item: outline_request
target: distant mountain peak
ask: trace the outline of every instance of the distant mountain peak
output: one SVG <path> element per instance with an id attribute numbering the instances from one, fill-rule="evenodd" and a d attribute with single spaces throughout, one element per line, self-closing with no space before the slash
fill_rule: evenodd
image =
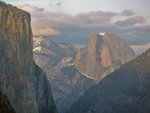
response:
<path id="1" fill-rule="evenodd" d="M 51 42 L 50 39 L 43 35 L 39 36 L 34 36 L 33 38 L 34 46 L 33 44 L 34 48 L 39 46 L 43 44 L 44 45 L 49 46 Z"/>
<path id="2" fill-rule="evenodd" d="M 131 61 L 125 64 L 120 68 L 111 74 L 109 75 L 104 79 L 97 85 L 90 88 L 85 92 L 71 108 L 68 113 L 150 113 L 150 87 L 149 89 L 150 83 L 150 49 L 147 50 L 147 51 L 138 57 Z"/>
<path id="3" fill-rule="evenodd" d="M 111 33 L 105 33 L 107 32 L 101 33 L 92 32 L 91 35 L 91 37 L 88 44 L 85 48 L 81 48 L 77 53 L 74 63 L 76 68 L 81 72 L 99 81 L 105 77 L 108 74 L 112 72 L 126 62 L 130 61 L 131 60 L 136 56 L 134 52 L 127 43 L 118 36 Z"/>

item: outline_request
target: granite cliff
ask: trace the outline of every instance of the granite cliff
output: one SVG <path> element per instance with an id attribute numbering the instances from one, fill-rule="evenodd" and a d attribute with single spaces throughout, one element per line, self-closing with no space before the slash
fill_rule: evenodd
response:
<path id="1" fill-rule="evenodd" d="M 33 39 L 33 47 L 34 59 L 37 64 L 46 72 L 49 70 L 53 70 L 54 67 L 64 58 L 69 58 L 71 61 L 75 55 L 76 51 L 76 49 L 73 45 L 69 44 L 61 43 L 55 43 L 53 42 L 48 38 L 44 36 L 34 36 Z M 48 80 L 53 80 L 53 79 L 51 75 L 51 79 Z M 47 74 L 49 74 L 48 72 Z M 51 71 L 50 72 L 51 74 Z"/>
<path id="2" fill-rule="evenodd" d="M 76 49 L 73 45 L 69 44 L 61 43 L 54 43 L 44 36 L 35 36 L 33 39 L 33 45 L 34 59 L 37 64 L 47 73 L 47 77 L 51 85 L 54 97 L 59 113 L 63 113 L 68 110 L 73 103 L 83 94 L 85 90 L 89 88 L 90 86 L 94 84 L 93 80 L 90 79 L 84 76 L 74 68 L 73 63 L 75 55 L 77 50 Z"/>
<path id="3" fill-rule="evenodd" d="M 30 25 L 30 14 L 22 10 L 7 4 L 0 2 L 0 91 L 7 96 L 12 106 L 16 112 L 17 113 L 57 113 L 57 110 L 53 100 L 53 98 L 51 90 L 50 85 L 44 72 L 34 63 L 33 58 L 33 53 L 32 49 L 33 49 L 32 33 Z"/>
<path id="4" fill-rule="evenodd" d="M 10 103 L 8 99 L 7 100 L 7 96 L 0 92 L 0 113 L 15 113 L 15 112 Z"/>
<path id="5" fill-rule="evenodd" d="M 116 69 L 118 68 L 124 63 L 134 58 L 136 56 L 135 55 L 132 49 L 121 39 L 117 36 L 109 33 L 101 34 L 96 33 L 92 33 L 92 34 L 91 38 L 87 47 L 78 51 L 73 46 L 69 44 L 65 44 L 55 43 L 51 41 L 47 38 L 43 36 L 37 36 L 33 38 L 33 45 L 34 59 L 37 64 L 46 72 L 50 83 L 51 83 L 52 89 L 54 95 L 54 99 L 58 108 L 59 113 L 65 113 L 68 109 L 69 111 L 70 106 L 77 101 L 80 96 L 91 86 L 96 84 L 98 82 L 108 74 L 112 72 Z M 88 70 L 93 76 L 88 75 L 87 72 Z M 81 70 L 85 69 L 87 71 L 83 71 Z M 100 78 L 96 78 L 96 76 L 98 77 Z"/>
<path id="6" fill-rule="evenodd" d="M 125 64 L 120 68 L 102 80 L 99 84 L 88 89 L 82 97 L 73 105 L 68 113 L 150 113 L 150 87 L 149 89 L 150 83 L 150 49 L 147 51 L 142 55 L 133 60 L 132 61 Z"/>
<path id="7" fill-rule="evenodd" d="M 83 73 L 88 77 L 93 79 L 94 80 L 99 82 L 101 80 L 116 69 L 120 67 L 123 64 L 131 60 L 136 57 L 135 53 L 134 52 L 125 41 L 124 41 L 119 37 L 111 33 L 97 33 L 93 32 L 91 35 L 91 37 L 88 44 L 85 48 L 81 48 L 77 53 L 74 63 L 75 66 L 77 70 L 78 70 L 82 73 Z"/>

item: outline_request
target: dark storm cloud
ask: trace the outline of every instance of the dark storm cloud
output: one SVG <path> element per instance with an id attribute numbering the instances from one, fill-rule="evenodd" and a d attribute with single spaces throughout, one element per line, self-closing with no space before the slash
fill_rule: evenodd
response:
<path id="1" fill-rule="evenodd" d="M 144 44 L 150 42 L 150 24 L 144 24 L 147 22 L 147 18 L 143 17 L 144 16 L 139 16 L 136 14 L 131 10 L 125 10 L 119 13 L 103 11 L 94 11 L 87 13 L 82 13 L 75 15 L 71 15 L 60 12 L 50 12 L 40 8 L 27 5 L 23 5 L 25 6 L 21 6 L 21 8 L 30 12 L 32 16 L 32 26 L 33 34 L 38 35 L 48 35 L 50 36 L 52 40 L 54 40 L 58 42 L 64 42 L 73 43 L 77 45 L 82 45 L 87 43 L 89 39 L 91 31 L 92 32 L 111 32 L 120 36 L 130 44 L 134 45 L 135 44 Z M 114 22 L 114 20 L 117 16 L 117 22 Z M 123 18 L 125 20 L 122 20 L 122 16 Z"/>

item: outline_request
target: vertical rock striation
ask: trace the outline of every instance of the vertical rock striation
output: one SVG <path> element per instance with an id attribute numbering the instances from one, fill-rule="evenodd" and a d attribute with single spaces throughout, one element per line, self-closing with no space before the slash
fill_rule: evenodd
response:
<path id="1" fill-rule="evenodd" d="M 33 38 L 34 46 L 33 44 L 34 59 L 37 64 L 46 72 L 50 83 L 51 83 L 52 89 L 54 95 L 54 99 L 56 103 L 59 113 L 65 113 L 71 106 L 73 104 L 78 100 L 80 96 L 84 94 L 84 93 L 90 86 L 94 85 L 102 79 L 108 74 L 112 72 L 122 64 L 134 58 L 136 56 L 135 55 L 132 49 L 121 39 L 117 36 L 109 33 L 100 34 L 96 33 L 92 33 L 92 35 L 88 45 L 84 48 L 78 51 L 77 56 L 76 54 L 76 50 L 72 45 L 68 44 L 63 44 L 55 43 L 51 41 L 47 38 L 43 36 L 37 36 Z M 74 60 L 75 57 L 75 62 Z"/>
<path id="2" fill-rule="evenodd" d="M 43 36 L 37 36 L 33 38 L 33 45 L 34 61 L 47 73 L 47 77 L 51 85 L 54 96 L 54 99 L 58 109 L 59 113 L 65 113 L 70 108 L 72 104 L 76 102 L 78 99 L 90 86 L 95 84 L 95 82 L 91 79 L 88 78 L 80 73 L 73 65 L 73 61 L 75 56 L 76 50 L 74 46 L 70 44 L 60 43 L 55 43 L 51 41 L 47 38 Z"/>
<path id="3" fill-rule="evenodd" d="M 113 34 L 109 33 L 97 33 L 93 32 L 91 35 L 91 37 L 88 44 L 85 48 L 82 48 L 78 51 L 74 62 L 75 66 L 81 73 L 84 73 L 89 76 L 88 77 L 92 78 L 97 81 L 98 81 L 102 80 L 105 76 L 112 72 L 126 62 L 130 61 L 131 60 L 136 56 L 134 52 L 125 41 L 124 41 L 119 37 Z"/>
<path id="4" fill-rule="evenodd" d="M 8 5 L 2 2 L 0 2 L 0 91 L 7 95 L 7 96 L 16 112 L 17 113 L 57 113 L 57 111 L 53 101 L 53 98 L 50 86 L 44 72 L 35 64 L 33 60 L 32 43 L 32 33 L 30 25 L 30 14 L 22 10 L 16 8 L 10 5 Z"/>
<path id="5" fill-rule="evenodd" d="M 79 100 L 72 106 L 68 113 L 150 113 L 150 87 L 149 89 L 150 83 L 150 49 L 145 52 L 145 53 L 133 60 L 125 64 L 120 68 L 105 78 L 97 85 L 90 88 L 85 92 L 83 96 L 81 96 Z"/>

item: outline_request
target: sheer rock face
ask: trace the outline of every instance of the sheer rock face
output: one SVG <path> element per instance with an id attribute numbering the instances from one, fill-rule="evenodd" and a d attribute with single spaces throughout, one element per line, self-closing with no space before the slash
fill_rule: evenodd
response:
<path id="1" fill-rule="evenodd" d="M 88 89 L 80 99 L 73 105 L 68 113 L 149 113 L 150 111 L 150 87 L 149 89 L 150 83 L 150 49 L 142 55 L 133 60 L 132 61 L 125 64 L 120 68 L 105 78 L 97 85 Z"/>
<path id="2" fill-rule="evenodd" d="M 65 113 L 70 107 L 73 103 L 77 101 L 80 96 L 84 93 L 87 88 L 94 84 L 93 80 L 90 79 L 83 75 L 75 68 L 74 69 L 73 63 L 76 51 L 75 47 L 70 44 L 67 44 L 55 43 L 51 41 L 47 38 L 43 36 L 37 36 L 33 38 L 34 43 L 33 47 L 34 57 L 35 62 L 47 73 L 47 79 L 48 77 L 50 84 L 51 82 L 52 90 L 54 95 L 54 99 L 56 103 L 59 113 Z"/>
<path id="3" fill-rule="evenodd" d="M 69 44 L 58 43 L 58 44 L 53 42 L 49 39 L 44 36 L 34 36 L 33 39 L 33 44 L 34 42 L 33 47 L 34 59 L 37 64 L 42 68 L 43 68 L 46 73 L 50 68 L 51 68 L 55 67 L 60 60 L 62 60 L 62 58 L 69 57 L 73 58 L 75 55 L 76 49 L 73 45 Z"/>
<path id="4" fill-rule="evenodd" d="M 0 89 L 8 98 L 13 108 L 15 109 L 16 113 L 49 113 L 49 112 L 53 113 L 57 113 L 56 107 L 55 106 L 53 100 L 51 89 L 45 74 L 39 67 L 35 65 L 33 60 L 32 43 L 32 33 L 30 25 L 30 14 L 22 10 L 16 8 L 10 5 L 8 5 L 2 2 L 0 2 Z"/>
<path id="5" fill-rule="evenodd" d="M 8 97 L 0 92 L 0 113 L 15 113 L 15 112 L 7 98 Z"/>
<path id="6" fill-rule="evenodd" d="M 75 103 L 82 94 L 91 86 L 96 84 L 95 80 L 96 81 L 101 80 L 103 78 L 109 73 L 114 71 L 114 69 L 119 67 L 122 63 L 125 63 L 125 61 L 128 61 L 135 57 L 134 53 L 126 43 L 116 36 L 113 35 L 108 33 L 102 34 L 92 33 L 92 34 L 91 38 L 87 47 L 78 51 L 77 56 L 76 54 L 76 50 L 72 45 L 68 44 L 58 44 L 51 41 L 47 38 L 43 36 L 35 37 L 33 39 L 34 43 L 33 47 L 34 57 L 35 62 L 46 72 L 50 83 L 51 83 L 52 89 L 54 95 L 54 99 L 58 108 L 59 113 L 63 113 L 67 111 L 73 103 Z M 121 47 L 117 50 L 114 50 L 119 46 Z M 114 55 L 116 54 L 120 54 L 120 53 L 124 55 Z M 96 76 L 99 77 L 98 80 L 97 80 Z M 114 39 L 108 39 L 112 37 Z M 118 46 L 116 45 L 118 42 Z M 75 62 L 74 60 L 75 57 Z M 100 73 L 100 77 L 99 76 Z"/>
<path id="7" fill-rule="evenodd" d="M 91 35 L 91 36 L 90 40 L 88 44 L 85 48 L 81 48 L 77 53 L 74 63 L 76 68 L 81 72 L 86 74 L 90 77 L 97 81 L 98 81 L 102 80 L 105 76 L 112 72 L 126 62 L 130 61 L 131 60 L 136 56 L 134 52 L 128 45 L 128 44 L 116 35 L 109 33 L 94 33 L 94 31 Z"/>

